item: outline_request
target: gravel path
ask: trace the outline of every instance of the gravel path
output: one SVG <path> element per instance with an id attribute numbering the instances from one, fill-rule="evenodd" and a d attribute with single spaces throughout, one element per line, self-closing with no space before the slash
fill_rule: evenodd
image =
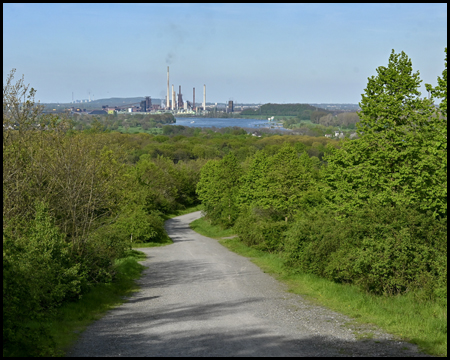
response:
<path id="1" fill-rule="evenodd" d="M 423 356 L 414 345 L 393 340 L 393 337 L 369 326 L 356 328 L 348 317 L 309 303 L 300 296 L 286 292 L 286 287 L 262 271 L 247 259 L 229 251 L 213 239 L 202 236 L 191 230 L 188 224 L 201 216 L 200 211 L 168 220 L 164 226 L 175 243 L 165 247 L 139 249 L 149 256 L 143 263 L 147 268 L 139 281 L 142 289 L 129 298 L 128 302 L 112 310 L 82 333 L 77 343 L 67 355 L 72 356 Z M 356 340 L 355 334 L 374 334 L 372 339 Z"/>

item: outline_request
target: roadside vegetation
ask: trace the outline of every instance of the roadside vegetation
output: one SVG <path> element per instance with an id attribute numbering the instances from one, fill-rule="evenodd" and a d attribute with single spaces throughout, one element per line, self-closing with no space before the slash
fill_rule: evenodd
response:
<path id="1" fill-rule="evenodd" d="M 447 62 L 436 87 L 426 84 L 432 98 L 421 98 L 418 89 L 421 82 L 418 72 L 413 73 L 411 61 L 404 52 L 396 55 L 393 50 L 389 58 L 388 66 L 379 66 L 377 75 L 370 78 L 361 100 L 357 126 L 358 140 L 343 140 L 337 147 L 327 146 L 321 159 L 303 151 L 299 145 L 286 142 L 276 152 L 258 151 L 243 161 L 231 153 L 220 160 L 211 160 L 202 167 L 197 189 L 208 223 L 233 230 L 245 246 L 279 257 L 287 274 L 303 278 L 322 279 L 344 286 L 355 288 L 382 303 L 387 299 L 394 299 L 392 304 L 411 300 L 410 310 L 422 307 L 427 315 L 436 314 L 426 321 L 410 323 L 419 328 L 408 332 L 411 339 L 433 354 L 446 355 L 447 272 Z M 403 314 L 398 306 L 385 312 Z M 433 105 L 435 99 L 441 100 L 439 107 Z"/>
<path id="2" fill-rule="evenodd" d="M 206 218 L 200 218 L 190 224 L 191 228 L 202 235 L 217 239 L 221 244 L 237 254 L 247 257 L 264 271 L 284 283 L 288 285 L 288 291 L 302 296 L 313 303 L 325 306 L 340 313 L 350 316 L 354 319 L 348 326 L 356 330 L 360 327 L 370 333 L 370 325 L 372 324 L 392 334 L 397 338 L 417 344 L 421 350 L 433 355 L 442 356 L 447 355 L 447 308 L 436 302 L 427 301 L 412 293 L 394 296 L 381 296 L 365 291 L 354 285 L 338 283 L 310 273 L 296 271 L 286 265 L 286 259 L 280 251 L 276 253 L 259 250 L 252 246 L 247 246 L 238 236 L 231 239 L 224 239 L 224 237 L 231 237 L 237 233 L 233 228 L 225 229 L 217 225 L 212 225 Z M 357 330 L 354 335 L 361 337 Z"/>
<path id="3" fill-rule="evenodd" d="M 146 258 L 145 254 L 134 250 L 128 250 L 122 257 L 114 261 L 115 276 L 113 281 L 95 284 L 77 300 L 66 302 L 51 312 L 46 312 L 45 317 L 29 320 L 24 325 L 29 333 L 20 339 L 20 346 L 11 347 L 4 343 L 3 356 L 18 356 L 22 357 L 37 356 L 64 356 L 77 339 L 80 333 L 84 331 L 88 325 L 102 317 L 107 311 L 124 303 L 131 294 L 139 289 L 135 282 L 145 267 L 137 262 Z"/>
<path id="4" fill-rule="evenodd" d="M 114 288 L 127 272 L 130 285 L 140 269 L 133 247 L 160 246 L 172 243 L 163 227 L 166 219 L 202 207 L 209 225 L 222 227 L 221 238 L 236 233 L 241 244 L 270 256 L 281 256 L 283 271 L 356 287 L 361 291 L 381 299 L 410 297 L 423 306 L 438 306 L 437 316 L 446 311 L 447 288 L 446 197 L 446 69 L 435 88 L 430 87 L 432 100 L 420 99 L 417 90 L 419 82 L 418 74 L 413 74 L 407 55 L 392 53 L 388 67 L 378 68 L 378 76 L 371 78 L 360 106 L 357 141 L 295 134 L 277 135 L 261 131 L 259 138 L 240 128 L 195 128 L 163 124 L 171 119 L 153 118 L 160 134 L 122 133 L 112 130 L 103 118 L 91 117 L 86 127 L 63 115 L 45 115 L 34 101 L 35 90 L 24 84 L 24 79 L 14 82 L 14 70 L 6 79 L 3 92 L 3 354 L 29 356 L 60 354 L 63 335 L 52 321 L 68 306 L 79 306 L 79 321 L 84 321 L 83 300 L 103 287 Z M 127 130 L 148 126 L 129 122 Z M 431 105 L 433 99 L 442 99 L 439 109 Z M 443 343 L 436 339 L 436 349 L 442 349 Z"/>
<path id="5" fill-rule="evenodd" d="M 25 84 L 23 78 L 14 83 L 14 70 L 4 83 L 3 122 L 3 354 L 30 356 L 57 354 L 61 348 L 59 340 L 52 340 L 57 334 L 48 323 L 68 304 L 77 304 L 102 285 L 114 287 L 120 276 L 120 267 L 116 266 L 118 260 L 126 258 L 130 248 L 161 246 L 172 243 L 164 230 L 164 220 L 196 209 L 200 204 L 196 190 L 201 168 L 209 159 L 220 159 L 231 153 L 243 161 L 250 155 L 263 149 L 270 154 L 277 152 L 286 140 L 305 150 L 312 156 L 323 157 L 326 144 L 339 145 L 338 141 L 325 138 L 319 141 L 307 136 L 281 136 L 263 132 L 262 137 L 254 137 L 241 128 L 201 129 L 163 125 L 159 135 L 143 133 L 134 134 L 111 131 L 99 120 L 92 116 L 88 126 L 79 129 L 76 122 L 65 116 L 43 114 L 42 107 L 34 102 L 35 91 Z"/>

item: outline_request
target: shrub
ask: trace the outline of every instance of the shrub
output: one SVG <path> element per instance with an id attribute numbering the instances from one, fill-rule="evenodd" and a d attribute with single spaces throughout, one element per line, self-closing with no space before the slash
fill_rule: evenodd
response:
<path id="1" fill-rule="evenodd" d="M 431 213 L 424 213 L 413 207 L 408 209 L 403 206 L 373 206 L 362 208 L 340 221 L 336 220 L 333 214 L 324 210 L 308 213 L 296 221 L 286 234 L 286 265 L 295 267 L 304 272 L 311 273 L 339 282 L 353 283 L 370 292 L 389 295 L 402 293 L 412 290 L 420 290 L 423 297 L 446 299 L 447 266 L 446 261 L 447 248 L 446 243 L 446 218 L 434 219 Z"/>
<path id="2" fill-rule="evenodd" d="M 55 308 L 60 305 L 63 300 L 77 296 L 81 291 L 81 284 L 84 278 L 81 265 L 75 262 L 70 255 L 71 245 L 64 241 L 65 237 L 54 224 L 54 220 L 49 216 L 47 207 L 41 202 L 35 204 L 36 212 L 35 219 L 25 226 L 20 233 L 7 225 L 3 235 L 3 341 L 4 347 L 11 348 L 27 347 L 35 343 L 37 338 L 47 331 L 38 323 Z"/>
<path id="3" fill-rule="evenodd" d="M 284 219 L 283 214 L 273 209 L 264 210 L 259 208 L 243 210 L 234 227 L 241 239 L 247 246 L 251 246 L 261 250 L 272 252 L 280 249 L 283 243 L 284 231 L 286 231 L 288 224 Z"/>
<path id="4" fill-rule="evenodd" d="M 115 236 L 121 236 L 123 243 L 131 244 L 131 241 L 136 242 L 160 242 L 166 239 L 167 235 L 164 226 L 164 221 L 160 215 L 160 213 L 156 211 L 147 212 L 141 207 L 137 206 L 133 210 L 120 216 L 116 223 L 111 228 L 111 240 L 112 242 Z"/>

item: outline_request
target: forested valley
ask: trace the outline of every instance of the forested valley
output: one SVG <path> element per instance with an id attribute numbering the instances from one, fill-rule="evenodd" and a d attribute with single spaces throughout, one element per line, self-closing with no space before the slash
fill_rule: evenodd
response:
<path id="1" fill-rule="evenodd" d="M 225 228 L 233 228 L 246 245 L 271 253 L 281 253 L 286 269 L 313 274 L 341 283 L 354 284 L 368 292 L 382 296 L 395 296 L 413 292 L 419 301 L 437 302 L 447 306 L 447 62 L 436 87 L 427 85 L 432 98 L 423 98 L 418 91 L 421 81 L 405 53 L 391 53 L 387 67 L 379 67 L 369 80 L 361 101 L 358 119 L 340 119 L 357 125 L 358 139 L 339 140 L 290 134 L 253 136 L 241 128 L 207 129 L 160 124 L 160 134 L 121 134 L 95 120 L 86 128 L 63 116 L 45 115 L 34 99 L 36 91 L 25 84 L 23 77 L 14 83 L 14 70 L 8 77 L 3 90 L 3 331 L 4 355 L 15 354 L 18 348 L 32 348 L 35 355 L 48 354 L 39 344 L 48 334 L 42 321 L 64 303 L 76 302 L 98 284 L 115 282 L 118 261 L 129 254 L 134 243 L 170 244 L 163 224 L 168 215 L 202 203 L 207 221 Z M 165 122 L 169 119 L 149 119 L 149 123 Z M 438 108 L 432 104 L 435 99 L 441 100 Z M 320 122 L 328 113 L 314 120 Z"/>

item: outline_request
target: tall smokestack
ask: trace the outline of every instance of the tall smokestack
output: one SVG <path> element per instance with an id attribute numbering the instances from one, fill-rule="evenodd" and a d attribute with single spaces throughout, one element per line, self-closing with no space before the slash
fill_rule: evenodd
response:
<path id="1" fill-rule="evenodd" d="M 203 110 L 206 110 L 206 85 L 204 85 L 203 100 Z"/>
<path id="2" fill-rule="evenodd" d="M 178 101 L 177 106 L 178 104 L 178 109 L 183 109 L 183 103 L 181 91 L 181 85 L 179 85 Z"/>
<path id="3" fill-rule="evenodd" d="M 193 110 L 195 111 L 196 110 L 195 105 L 195 86 L 193 89 Z"/>
<path id="4" fill-rule="evenodd" d="M 174 86 L 172 83 L 172 110 L 175 110 L 176 106 L 175 101 L 175 97 Z"/>
<path id="5" fill-rule="evenodd" d="M 169 104 L 170 100 L 168 99 L 170 99 L 169 92 L 169 66 L 167 66 L 167 92 L 166 105 L 166 109 L 168 110 L 170 106 Z"/>

